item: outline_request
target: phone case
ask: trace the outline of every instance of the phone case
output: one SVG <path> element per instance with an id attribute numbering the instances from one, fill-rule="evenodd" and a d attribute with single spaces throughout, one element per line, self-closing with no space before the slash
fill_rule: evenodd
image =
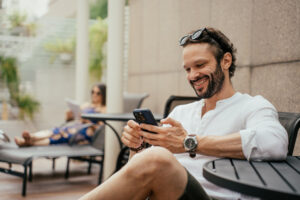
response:
<path id="1" fill-rule="evenodd" d="M 149 109 L 136 109 L 133 111 L 133 115 L 135 116 L 137 122 L 140 123 L 144 123 L 153 125 L 157 126 L 158 125 L 152 113 Z"/>

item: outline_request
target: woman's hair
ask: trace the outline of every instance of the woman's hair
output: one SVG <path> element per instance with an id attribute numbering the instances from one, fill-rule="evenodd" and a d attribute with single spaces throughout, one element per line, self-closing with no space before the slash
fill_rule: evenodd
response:
<path id="1" fill-rule="evenodd" d="M 99 84 L 95 84 L 94 86 L 95 88 L 95 86 L 99 88 L 97 89 L 99 89 L 102 96 L 102 105 L 105 106 L 106 106 L 106 85 L 103 83 L 97 83 Z"/>

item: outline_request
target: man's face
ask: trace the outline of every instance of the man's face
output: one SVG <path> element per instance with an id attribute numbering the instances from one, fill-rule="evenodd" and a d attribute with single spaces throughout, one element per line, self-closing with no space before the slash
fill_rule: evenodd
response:
<path id="1" fill-rule="evenodd" d="M 184 47 L 183 52 L 183 56 L 184 68 L 187 73 L 187 78 L 191 85 L 195 91 L 198 97 L 203 98 L 209 98 L 220 91 L 222 89 L 225 77 L 224 73 L 221 68 L 218 64 L 212 52 L 209 47 L 209 44 L 203 43 L 193 43 L 195 44 L 190 44 Z"/>

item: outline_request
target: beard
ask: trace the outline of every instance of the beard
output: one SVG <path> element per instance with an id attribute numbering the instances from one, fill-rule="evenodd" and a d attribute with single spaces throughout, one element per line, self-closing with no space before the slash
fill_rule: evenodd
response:
<path id="1" fill-rule="evenodd" d="M 215 71 L 205 76 L 207 77 L 209 82 L 207 87 L 206 91 L 202 91 L 205 89 L 203 88 L 196 90 L 193 84 L 193 81 L 189 81 L 192 86 L 196 94 L 200 99 L 204 98 L 205 99 L 210 98 L 217 93 L 220 92 L 223 87 L 224 83 L 225 76 L 223 71 L 222 70 L 220 65 L 218 63 L 215 70 Z M 194 80 L 200 79 L 202 77 L 198 77 Z"/>

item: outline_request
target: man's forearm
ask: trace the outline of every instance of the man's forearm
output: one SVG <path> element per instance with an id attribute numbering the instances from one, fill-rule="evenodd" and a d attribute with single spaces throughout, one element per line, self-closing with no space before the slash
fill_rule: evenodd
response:
<path id="1" fill-rule="evenodd" d="M 198 141 L 197 153 L 210 156 L 223 157 L 237 158 L 241 158 L 243 159 L 245 158 L 242 150 L 242 146 L 240 133 L 234 133 L 229 135 L 223 136 L 202 136 L 197 137 Z"/>

